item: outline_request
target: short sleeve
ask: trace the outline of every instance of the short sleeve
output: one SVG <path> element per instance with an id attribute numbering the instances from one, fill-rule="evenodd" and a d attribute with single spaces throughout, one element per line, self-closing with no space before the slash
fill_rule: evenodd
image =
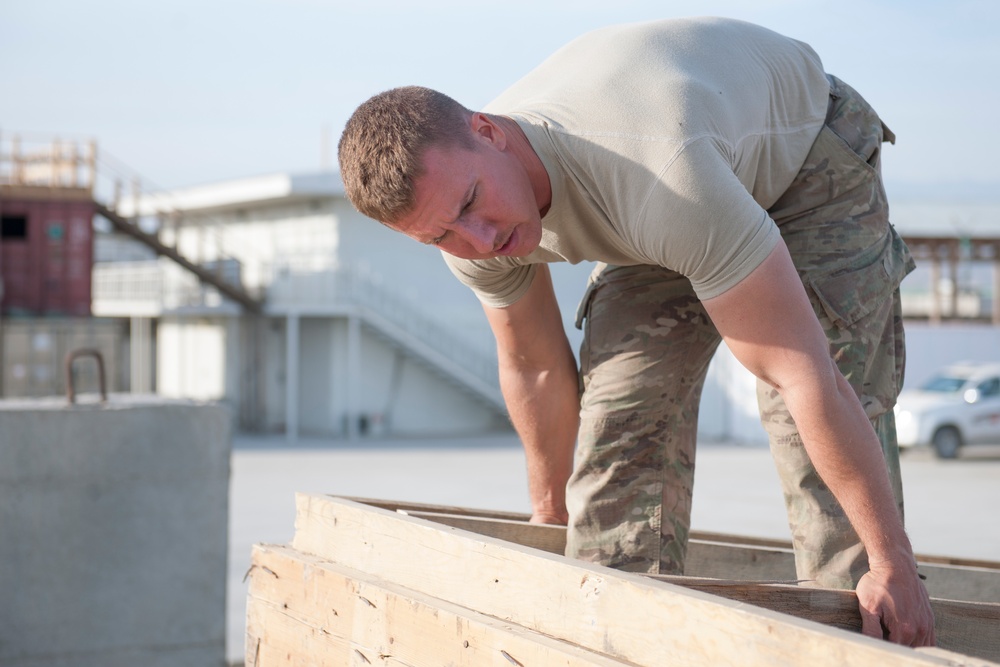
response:
<path id="1" fill-rule="evenodd" d="M 471 288 L 484 305 L 495 308 L 503 308 L 511 305 L 521 298 L 530 287 L 538 264 L 510 265 L 499 259 L 483 260 L 463 260 L 442 252 L 443 257 L 450 270 L 462 283 Z"/>
<path id="2" fill-rule="evenodd" d="M 720 295 L 740 282 L 764 261 L 780 240 L 780 232 L 773 221 L 737 177 L 721 152 L 703 144 L 699 147 L 688 148 L 662 175 L 651 191 L 632 230 L 633 242 L 648 262 L 672 269 L 689 278 L 696 294 L 703 300 Z"/>

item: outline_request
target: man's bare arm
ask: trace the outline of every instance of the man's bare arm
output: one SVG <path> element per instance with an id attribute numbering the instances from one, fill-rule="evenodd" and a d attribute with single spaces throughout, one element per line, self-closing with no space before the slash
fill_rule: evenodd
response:
<path id="1" fill-rule="evenodd" d="M 865 634 L 883 637 L 882 623 L 891 641 L 908 645 L 929 645 L 934 643 L 933 617 L 926 591 L 917 576 L 914 557 L 895 503 L 879 441 L 856 395 L 831 359 L 828 344 L 784 244 L 779 244 L 761 266 L 728 292 L 703 303 L 736 358 L 755 375 L 779 391 L 789 409 L 816 470 L 839 501 L 867 550 L 871 570 L 857 586 Z"/>
<path id="2" fill-rule="evenodd" d="M 575 361 L 564 331 L 548 268 L 543 265 L 538 268 L 528 292 L 514 304 L 505 308 L 483 307 L 497 341 L 501 387 L 511 419 L 525 447 L 533 522 L 566 524 L 565 487 L 572 469 L 573 454 L 579 419 L 578 385 Z"/>

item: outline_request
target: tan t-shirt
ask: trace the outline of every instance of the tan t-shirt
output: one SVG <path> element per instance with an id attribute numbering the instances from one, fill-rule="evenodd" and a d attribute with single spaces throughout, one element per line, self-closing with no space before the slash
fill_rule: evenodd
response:
<path id="1" fill-rule="evenodd" d="M 765 259 L 780 237 L 766 211 L 793 181 L 825 119 L 830 87 L 818 55 L 807 45 L 758 26 L 730 19 L 700 18 L 614 26 L 589 33 L 568 44 L 489 104 L 484 111 L 515 118 L 546 168 L 552 188 L 552 203 L 544 218 L 541 245 L 527 257 L 466 261 L 445 254 L 452 272 L 489 306 L 502 307 L 517 301 L 529 287 L 537 263 L 597 261 L 620 265 L 652 264 L 670 268 L 688 277 L 700 299 L 715 297 L 741 281 Z"/>

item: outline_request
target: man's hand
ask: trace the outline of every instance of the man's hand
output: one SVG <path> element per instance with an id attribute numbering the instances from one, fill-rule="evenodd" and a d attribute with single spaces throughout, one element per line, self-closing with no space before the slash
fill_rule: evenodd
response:
<path id="1" fill-rule="evenodd" d="M 933 616 L 927 593 L 918 577 L 911 550 L 893 494 L 880 443 L 856 394 L 830 358 L 830 345 L 814 313 L 786 247 L 779 243 L 765 261 L 740 283 L 721 295 L 704 301 L 704 306 L 733 354 L 751 372 L 781 393 L 814 467 L 843 508 L 869 556 L 870 570 L 859 582 L 857 590 L 864 634 L 906 645 L 919 646 L 934 644 Z"/>
<path id="2" fill-rule="evenodd" d="M 862 634 L 913 647 L 935 645 L 934 618 L 927 592 L 919 578 L 914 565 L 905 563 L 901 566 L 890 561 L 872 564 L 870 571 L 863 576 L 856 588 L 862 620 Z"/>

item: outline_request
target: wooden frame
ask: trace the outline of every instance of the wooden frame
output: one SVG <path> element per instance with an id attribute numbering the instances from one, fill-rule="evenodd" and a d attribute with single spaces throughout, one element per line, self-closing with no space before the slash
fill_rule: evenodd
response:
<path id="1" fill-rule="evenodd" d="M 1000 605 L 934 599 L 940 649 L 914 650 L 865 637 L 847 629 L 860 627 L 854 593 L 763 582 L 760 577 L 731 577 L 723 581 L 696 577 L 646 577 L 579 562 L 551 553 L 558 541 L 558 530 L 527 524 L 521 515 L 300 494 L 297 499 L 296 532 L 291 547 L 255 546 L 248 603 L 247 665 L 301 664 L 360 665 L 654 665 L 669 664 L 812 665 L 985 665 L 1000 658 Z M 1000 576 L 1000 569 L 978 568 Z M 463 522 L 462 528 L 444 524 Z"/>
<path id="2" fill-rule="evenodd" d="M 741 580 L 792 581 L 796 578 L 794 555 L 790 543 L 776 540 L 764 540 L 693 531 L 689 541 L 686 574 L 698 577 Z M 917 554 L 918 566 L 931 597 L 978 602 L 1000 603 L 1000 564 L 991 561 L 928 556 Z M 479 516 L 469 513 L 454 513 L 452 508 L 423 505 L 409 505 L 396 508 L 408 515 L 558 554 L 565 553 L 565 527 L 527 523 L 527 517 L 516 519 Z"/>

